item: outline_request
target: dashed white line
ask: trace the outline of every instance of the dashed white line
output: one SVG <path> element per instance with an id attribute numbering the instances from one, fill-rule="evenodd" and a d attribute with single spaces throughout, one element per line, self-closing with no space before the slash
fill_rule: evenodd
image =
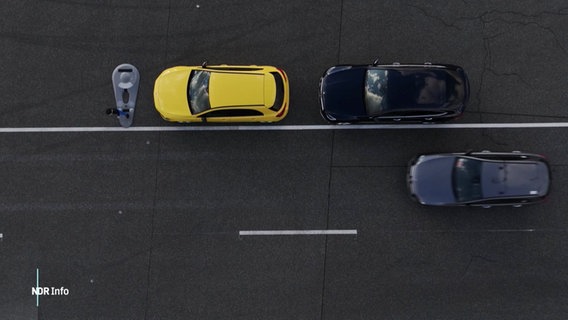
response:
<path id="1" fill-rule="evenodd" d="M 546 232 L 557 231 L 564 232 L 568 231 L 568 230 L 564 229 L 521 229 L 474 229 L 454 230 L 450 229 L 446 230 L 442 229 L 435 229 L 431 230 L 396 230 L 386 231 L 389 232 L 412 233 L 512 233 L 529 232 L 548 231 Z"/>
<path id="2" fill-rule="evenodd" d="M 121 127 L 11 127 L 0 128 L 0 133 L 33 133 L 98 132 L 172 132 L 195 131 L 291 131 L 314 130 L 392 130 L 415 129 L 467 129 L 490 128 L 507 128 L 511 129 L 518 128 L 563 128 L 568 127 L 568 122 L 546 122 L 542 123 L 462 123 L 440 124 L 377 124 L 355 125 L 233 125 L 224 126 L 218 125 L 209 126 L 197 125 L 175 126 L 145 126 L 125 128 Z"/>
<path id="3" fill-rule="evenodd" d="M 280 236 L 284 235 L 288 236 L 293 235 L 357 235 L 357 230 L 350 229 L 352 230 L 249 230 L 239 231 L 239 236 Z"/>

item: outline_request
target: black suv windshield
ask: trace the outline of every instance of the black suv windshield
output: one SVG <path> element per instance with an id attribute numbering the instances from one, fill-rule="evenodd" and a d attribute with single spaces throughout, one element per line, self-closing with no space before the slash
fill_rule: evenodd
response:
<path id="1" fill-rule="evenodd" d="M 387 108 L 387 79 L 389 71 L 382 69 L 369 69 L 366 74 L 365 85 L 365 91 L 364 95 L 367 114 L 371 116 L 379 115 L 383 113 Z"/>

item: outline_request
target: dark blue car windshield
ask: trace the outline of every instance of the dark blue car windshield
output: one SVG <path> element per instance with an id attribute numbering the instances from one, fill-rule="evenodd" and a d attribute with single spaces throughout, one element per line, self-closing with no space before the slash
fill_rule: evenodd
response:
<path id="1" fill-rule="evenodd" d="M 466 202 L 482 199 L 482 182 L 481 178 L 482 170 L 482 161 L 468 158 L 457 157 L 453 169 L 453 179 L 452 183 L 456 200 L 459 202 Z"/>

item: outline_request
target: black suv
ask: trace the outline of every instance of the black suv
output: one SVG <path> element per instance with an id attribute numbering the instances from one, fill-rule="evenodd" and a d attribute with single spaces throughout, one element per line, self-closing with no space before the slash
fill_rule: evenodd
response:
<path id="1" fill-rule="evenodd" d="M 467 75 L 461 67 L 452 65 L 427 63 L 423 64 L 380 64 L 376 61 L 371 65 L 340 65 L 329 68 L 321 77 L 319 95 L 320 99 L 322 116 L 331 123 L 378 122 L 430 122 L 445 121 L 456 118 L 462 114 L 466 106 L 469 96 L 469 85 Z"/>

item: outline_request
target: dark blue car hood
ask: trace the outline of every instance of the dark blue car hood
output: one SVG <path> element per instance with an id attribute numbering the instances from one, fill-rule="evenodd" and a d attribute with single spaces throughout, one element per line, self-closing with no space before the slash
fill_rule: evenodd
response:
<path id="1" fill-rule="evenodd" d="M 452 168 L 456 158 L 452 156 L 441 156 L 433 155 L 431 156 L 423 156 L 417 164 L 411 170 L 411 186 L 413 193 L 417 196 L 419 201 L 423 204 L 434 205 L 439 205 L 452 204 L 456 202 L 452 186 Z"/>
<path id="2" fill-rule="evenodd" d="M 354 67 L 349 69 L 334 72 L 323 76 L 320 90 L 322 95 L 322 112 L 330 114 L 338 120 L 349 120 L 355 117 L 362 117 L 366 116 L 366 112 L 364 102 L 364 82 L 366 69 L 362 67 Z"/>

